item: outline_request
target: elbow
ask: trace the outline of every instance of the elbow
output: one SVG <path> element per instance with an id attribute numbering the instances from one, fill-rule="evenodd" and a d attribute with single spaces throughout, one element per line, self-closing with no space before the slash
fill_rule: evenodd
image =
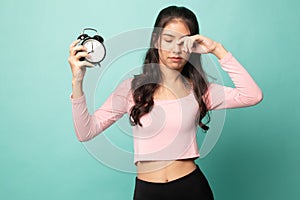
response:
<path id="1" fill-rule="evenodd" d="M 80 134 L 77 132 L 76 131 L 76 135 L 79 142 L 85 142 L 89 140 L 89 138 L 82 134 Z"/>
<path id="2" fill-rule="evenodd" d="M 76 136 L 78 140 L 78 141 L 83 142 L 85 142 L 89 140 L 90 131 L 87 131 L 83 129 L 78 129 L 80 128 L 75 125 L 77 124 L 74 124 L 75 132 Z"/>
<path id="3" fill-rule="evenodd" d="M 100 127 L 96 126 L 88 126 L 84 127 L 76 126 L 76 123 L 75 125 L 75 131 L 78 141 L 82 142 L 86 142 L 92 139 L 102 132 L 103 131 Z"/>
<path id="4" fill-rule="evenodd" d="M 76 131 L 76 135 L 79 142 L 86 142 L 90 140 L 96 136 L 96 134 L 93 134 L 90 132 L 84 134 L 77 132 Z"/>
<path id="5" fill-rule="evenodd" d="M 260 90 L 257 100 L 257 103 L 260 103 L 263 99 L 263 92 Z"/>
<path id="6" fill-rule="evenodd" d="M 256 93 L 252 95 L 251 102 L 250 101 L 251 106 L 256 105 L 262 101 L 263 99 L 263 93 L 261 89 L 259 89 L 255 92 Z"/>
<path id="7" fill-rule="evenodd" d="M 88 139 L 84 137 L 77 137 L 79 142 L 85 142 L 89 140 L 90 139 Z"/>

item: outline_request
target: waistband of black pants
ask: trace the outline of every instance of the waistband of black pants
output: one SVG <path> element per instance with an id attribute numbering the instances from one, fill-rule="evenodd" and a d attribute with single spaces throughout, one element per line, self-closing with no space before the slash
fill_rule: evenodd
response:
<path id="1" fill-rule="evenodd" d="M 164 185 L 171 184 L 183 181 L 186 179 L 187 179 L 192 176 L 199 173 L 200 172 L 201 174 L 201 171 L 198 165 L 196 163 L 196 169 L 191 172 L 188 174 L 173 180 L 168 182 L 153 182 L 142 180 L 137 177 L 136 176 L 136 181 L 142 183 L 152 185 Z"/>

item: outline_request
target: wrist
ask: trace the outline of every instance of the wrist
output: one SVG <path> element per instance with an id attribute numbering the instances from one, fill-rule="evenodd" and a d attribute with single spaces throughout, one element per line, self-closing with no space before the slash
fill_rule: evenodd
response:
<path id="1" fill-rule="evenodd" d="M 82 81 L 79 81 L 75 79 L 76 80 L 72 80 L 72 99 L 78 98 L 82 96 L 83 94 L 83 88 L 82 90 L 83 86 Z"/>
<path id="2" fill-rule="evenodd" d="M 83 83 L 82 79 L 74 78 L 72 78 L 72 85 L 82 85 L 82 81 Z"/>
<path id="3" fill-rule="evenodd" d="M 221 43 L 217 43 L 217 44 L 214 50 L 213 49 L 211 53 L 214 54 L 220 61 L 228 52 L 223 46 Z"/>

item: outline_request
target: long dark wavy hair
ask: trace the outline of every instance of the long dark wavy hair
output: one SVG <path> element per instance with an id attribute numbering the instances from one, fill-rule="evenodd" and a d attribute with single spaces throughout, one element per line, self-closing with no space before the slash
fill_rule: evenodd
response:
<path id="1" fill-rule="evenodd" d="M 150 112 L 154 104 L 153 96 L 156 90 L 159 88 L 162 81 L 162 75 L 158 64 L 159 62 L 159 55 L 158 50 L 154 45 L 157 41 L 164 27 L 173 19 L 181 19 L 186 24 L 190 31 L 191 35 L 199 34 L 199 27 L 197 19 L 194 13 L 185 7 L 170 6 L 161 10 L 157 18 L 152 32 L 150 46 L 145 56 L 142 73 L 134 77 L 131 87 L 133 92 L 133 98 L 135 105 L 131 108 L 130 117 L 130 121 L 132 125 L 137 125 L 142 126 L 140 119 L 143 115 Z M 206 131 L 210 128 L 206 125 L 209 123 L 210 119 L 207 107 L 205 103 L 204 94 L 206 93 L 208 86 L 208 82 L 204 71 L 201 64 L 201 55 L 193 53 L 191 53 L 189 59 L 181 72 L 182 76 L 192 81 L 192 86 L 194 94 L 199 106 L 198 117 L 197 122 L 201 128 Z M 207 115 L 206 123 L 202 123 L 203 118 Z"/>

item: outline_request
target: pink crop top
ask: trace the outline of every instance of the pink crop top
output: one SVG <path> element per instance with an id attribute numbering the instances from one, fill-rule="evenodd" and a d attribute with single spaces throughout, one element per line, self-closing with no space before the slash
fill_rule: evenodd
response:
<path id="1" fill-rule="evenodd" d="M 146 114 L 140 119 L 143 126 L 133 126 L 134 146 L 134 164 L 138 161 L 163 160 L 173 160 L 189 158 L 196 158 L 200 156 L 196 139 L 196 134 L 197 126 L 196 117 L 198 109 L 198 105 L 192 92 L 188 95 L 179 99 L 169 100 L 154 100 L 154 106 L 150 113 Z M 96 110 L 94 114 L 90 115 L 87 109 L 85 95 L 75 99 L 70 96 L 72 107 L 74 128 L 79 141 L 88 141 L 96 136 L 107 128 L 126 113 L 130 114 L 130 109 L 134 104 L 132 96 L 131 85 L 132 78 L 124 81 L 118 86 L 101 107 Z M 262 92 L 255 82 L 239 62 L 229 52 L 219 61 L 222 68 L 228 73 L 236 88 L 228 87 L 212 83 L 208 87 L 206 104 L 209 110 L 230 108 L 245 107 L 257 104 L 262 100 Z"/>

